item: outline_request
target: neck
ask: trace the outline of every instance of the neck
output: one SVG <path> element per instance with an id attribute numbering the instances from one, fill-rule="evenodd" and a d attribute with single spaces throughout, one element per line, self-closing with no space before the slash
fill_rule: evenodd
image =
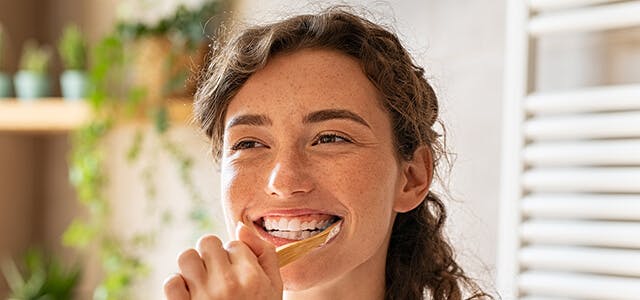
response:
<path id="1" fill-rule="evenodd" d="M 387 247 L 380 247 L 380 249 L 368 260 L 342 276 L 324 284 L 307 290 L 299 291 L 284 291 L 284 300 L 303 300 L 338 299 L 376 299 L 383 300 L 385 293 L 385 274 Z M 388 245 L 389 236 L 384 244 Z"/>

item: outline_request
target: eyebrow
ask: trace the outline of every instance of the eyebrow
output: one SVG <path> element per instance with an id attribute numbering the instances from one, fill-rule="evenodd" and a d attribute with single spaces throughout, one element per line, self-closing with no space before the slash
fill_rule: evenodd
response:
<path id="1" fill-rule="evenodd" d="M 231 119 L 228 123 L 226 129 L 236 126 L 240 125 L 259 126 L 272 125 L 272 121 L 264 115 L 247 114 L 249 115 L 243 115 L 237 116 Z"/>
<path id="2" fill-rule="evenodd" d="M 369 128 L 371 128 L 369 124 L 361 117 L 357 114 L 348 110 L 338 109 L 328 109 L 326 110 L 322 110 L 310 113 L 304 117 L 303 122 L 304 124 L 311 123 L 316 123 L 330 120 L 335 119 L 345 119 L 357 122 Z"/>
<path id="3" fill-rule="evenodd" d="M 337 119 L 344 119 L 353 121 L 365 126 L 371 128 L 369 124 L 361 117 L 357 114 L 348 110 L 338 109 L 327 109 L 310 113 L 304 117 L 303 124 L 314 123 Z M 228 123 L 225 129 L 225 131 L 235 126 L 243 125 L 254 126 L 268 126 L 272 125 L 271 119 L 264 115 L 247 114 L 234 117 Z"/>

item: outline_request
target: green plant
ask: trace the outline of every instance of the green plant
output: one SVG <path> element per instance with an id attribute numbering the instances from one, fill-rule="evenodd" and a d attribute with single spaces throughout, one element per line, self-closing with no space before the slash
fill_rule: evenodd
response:
<path id="1" fill-rule="evenodd" d="M 46 73 L 50 63 L 51 57 L 51 52 L 50 48 L 46 46 L 40 47 L 35 40 L 28 40 L 25 44 L 23 48 L 23 52 L 20 61 L 20 69 L 40 74 Z"/>
<path id="2" fill-rule="evenodd" d="M 160 226 L 148 232 L 141 232 L 130 238 L 124 238 L 115 234 L 109 230 L 110 204 L 105 192 L 108 175 L 105 171 L 105 154 L 102 145 L 105 136 L 120 123 L 128 120 L 121 115 L 140 118 L 140 112 L 152 112 L 141 115 L 154 125 L 151 134 L 156 135 L 157 144 L 147 146 L 152 156 L 156 157 L 159 151 L 166 151 L 176 164 L 178 175 L 192 202 L 189 218 L 194 224 L 198 231 L 197 235 L 211 228 L 212 223 L 204 202 L 203 198 L 196 189 L 191 176 L 192 160 L 167 134 L 171 126 L 167 110 L 166 102 L 155 103 L 149 108 L 143 100 L 146 94 L 145 88 L 131 85 L 126 79 L 132 55 L 127 43 L 142 35 L 129 35 L 119 27 L 116 31 L 96 44 L 92 54 L 93 61 L 89 74 L 92 88 L 88 101 L 92 108 L 93 116 L 87 124 L 72 134 L 72 147 L 69 158 L 70 166 L 69 178 L 76 190 L 79 202 L 87 208 L 89 215 L 85 218 L 76 218 L 67 229 L 63 237 L 63 244 L 85 250 L 91 244 L 99 249 L 104 277 L 94 293 L 94 299 L 128 299 L 131 285 L 149 271 L 149 266 L 144 265 L 140 250 L 151 251 L 154 245 L 155 237 L 173 220 L 173 213 L 168 209 L 164 209 L 156 204 L 155 169 L 155 159 L 143 167 L 140 176 L 145 187 L 150 216 L 159 219 Z M 138 129 L 128 151 L 124 154 L 131 166 L 137 163 L 149 134 L 143 129 Z"/>
<path id="3" fill-rule="evenodd" d="M 86 42 L 79 28 L 75 25 L 67 25 L 64 29 L 58 44 L 58 51 L 62 60 L 64 67 L 69 70 L 82 70 L 86 68 Z"/>
<path id="4" fill-rule="evenodd" d="M 121 36 L 135 39 L 143 36 L 156 35 L 170 36 L 176 43 L 184 43 L 192 48 L 198 46 L 205 37 L 213 29 L 206 26 L 214 26 L 208 22 L 210 18 L 216 14 L 219 9 L 220 4 L 218 2 L 205 0 L 200 7 L 195 8 L 189 8 L 183 4 L 178 5 L 174 13 L 151 23 L 140 20 L 128 20 L 122 21 L 117 25 L 117 29 Z"/>
<path id="5" fill-rule="evenodd" d="M 3 272 L 11 290 L 9 300 L 55 300 L 72 299 L 74 290 L 79 281 L 80 275 L 80 269 L 76 266 L 65 268 L 58 258 L 46 256 L 42 251 L 32 249 L 25 253 L 23 271 L 12 261 L 7 261 L 2 267 Z"/>

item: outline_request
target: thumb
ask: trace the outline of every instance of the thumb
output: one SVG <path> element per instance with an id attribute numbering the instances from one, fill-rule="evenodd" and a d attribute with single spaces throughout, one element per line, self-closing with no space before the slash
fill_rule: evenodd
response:
<path id="1" fill-rule="evenodd" d="M 280 274 L 275 246 L 263 240 L 252 231 L 242 222 L 238 222 L 236 228 L 236 238 L 240 241 L 244 242 L 252 251 L 258 259 L 258 261 L 268 277 L 282 290 L 282 282 Z"/>

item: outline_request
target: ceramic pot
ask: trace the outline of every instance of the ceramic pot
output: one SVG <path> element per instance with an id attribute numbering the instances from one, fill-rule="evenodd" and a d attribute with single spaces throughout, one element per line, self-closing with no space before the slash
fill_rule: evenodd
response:
<path id="1" fill-rule="evenodd" d="M 61 87 L 62 95 L 66 101 L 74 101 L 81 100 L 85 98 L 87 94 L 88 84 L 88 78 L 86 72 L 74 70 L 67 70 L 62 73 L 60 79 L 60 83 Z"/>
<path id="2" fill-rule="evenodd" d="M 27 71 L 20 71 L 16 73 L 14 80 L 15 86 L 15 90 L 16 94 L 19 99 L 28 101 L 49 96 L 50 94 L 50 89 L 49 78 L 46 74 L 38 73 Z"/>

